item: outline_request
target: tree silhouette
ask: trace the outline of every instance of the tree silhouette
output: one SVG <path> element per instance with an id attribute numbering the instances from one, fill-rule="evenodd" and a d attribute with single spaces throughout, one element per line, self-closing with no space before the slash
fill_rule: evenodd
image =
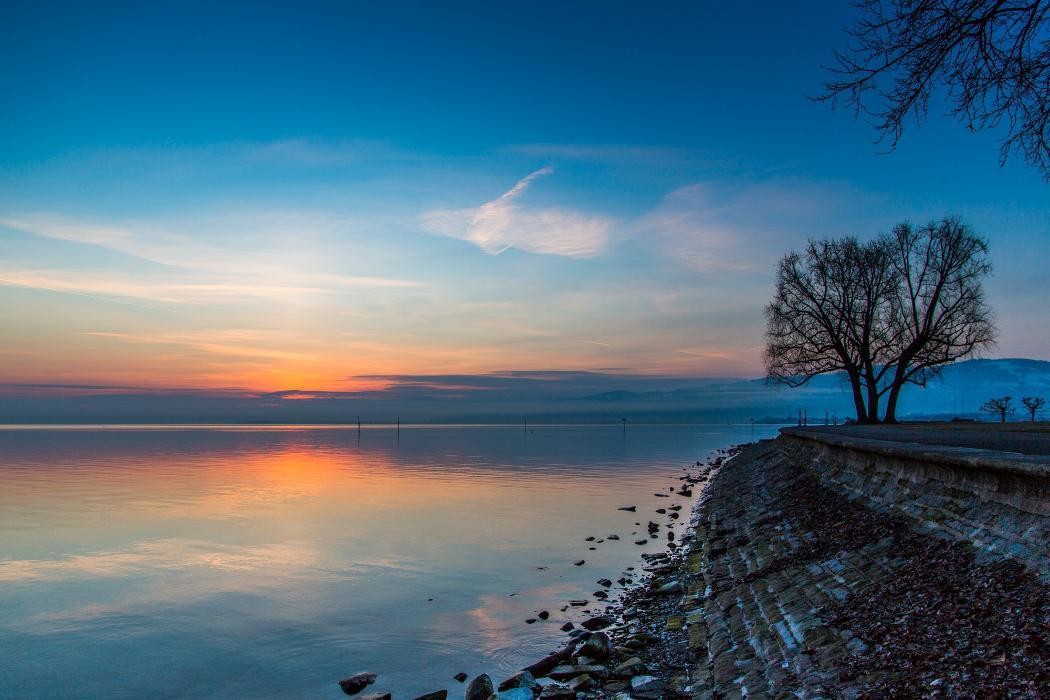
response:
<path id="1" fill-rule="evenodd" d="M 974 132 L 1006 125 L 1000 144 L 1001 163 L 1014 151 L 1050 181 L 1050 0 L 854 0 L 860 18 L 848 31 L 852 41 L 848 49 L 835 51 L 835 65 L 826 67 L 835 76 L 824 84 L 824 93 L 816 98 L 834 103 L 843 101 L 857 113 L 871 115 L 881 140 L 894 148 L 902 137 L 909 117 L 921 123 L 928 114 L 930 98 L 937 92 L 946 92 L 951 114 Z"/>
<path id="2" fill-rule="evenodd" d="M 995 331 L 980 283 L 989 270 L 987 244 L 956 219 L 949 218 L 917 228 L 905 223 L 896 227 L 892 233 L 864 243 L 852 237 L 809 242 L 804 253 L 791 252 L 779 261 L 774 298 L 766 309 L 767 324 L 765 361 L 768 380 L 798 387 L 819 374 L 842 372 L 850 382 L 858 423 L 880 422 L 879 408 L 882 397 L 888 395 L 884 420 L 893 423 L 902 388 L 909 383 L 923 385 L 946 365 L 993 343 Z"/>
<path id="3" fill-rule="evenodd" d="M 1035 422 L 1037 413 L 1044 407 L 1046 402 L 1044 398 L 1040 397 L 1022 397 L 1021 401 L 1025 408 L 1029 413 L 1031 422 Z"/>
<path id="4" fill-rule="evenodd" d="M 1007 396 L 997 398 L 989 398 L 980 408 L 980 410 L 994 415 L 998 415 L 1001 423 L 1005 423 L 1007 415 L 1015 412 L 1011 404 L 1013 397 Z"/>
<path id="5" fill-rule="evenodd" d="M 891 250 L 887 257 L 894 269 L 896 283 L 892 295 L 893 312 L 884 339 L 885 349 L 877 348 L 874 352 L 885 366 L 891 368 L 885 422 L 896 422 L 896 409 L 901 391 L 906 383 L 923 386 L 947 365 L 993 343 L 995 335 L 992 313 L 985 302 L 981 281 L 992 269 L 987 259 L 988 243 L 955 218 L 946 218 L 917 229 L 906 223 L 898 225 L 886 240 Z"/>

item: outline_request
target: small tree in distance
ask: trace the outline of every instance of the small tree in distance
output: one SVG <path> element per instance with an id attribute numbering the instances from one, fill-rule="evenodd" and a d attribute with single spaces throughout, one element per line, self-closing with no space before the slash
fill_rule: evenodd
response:
<path id="1" fill-rule="evenodd" d="M 1005 423 L 1007 414 L 1013 414 L 1014 410 L 1011 405 L 1012 397 L 1008 396 L 988 399 L 980 408 L 981 412 L 986 412 L 994 415 L 998 415 L 1001 423 Z"/>
<path id="2" fill-rule="evenodd" d="M 1040 410 L 1042 410 L 1046 403 L 1045 399 L 1041 397 L 1022 397 L 1021 401 L 1025 408 L 1029 413 L 1031 422 L 1035 422 L 1037 414 Z"/>

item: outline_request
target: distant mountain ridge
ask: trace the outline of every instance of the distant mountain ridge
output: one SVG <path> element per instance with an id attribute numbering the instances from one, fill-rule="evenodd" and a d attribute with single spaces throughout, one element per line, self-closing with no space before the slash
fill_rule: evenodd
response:
<path id="1" fill-rule="evenodd" d="M 764 379 L 671 377 L 583 372 L 519 372 L 478 375 L 411 376 L 384 377 L 388 388 L 357 392 L 291 390 L 262 393 L 237 390 L 207 391 L 161 391 L 130 387 L 79 387 L 67 385 L 0 385 L 0 423 L 354 423 L 359 416 L 364 423 L 439 423 L 462 422 L 494 423 L 543 422 L 618 422 L 624 418 L 637 422 L 793 422 L 801 411 L 813 422 L 843 420 L 853 414 L 849 385 L 841 376 L 823 374 L 798 389 L 769 384 Z M 1024 417 L 1019 398 L 1030 394 L 1050 399 L 1050 361 L 1019 358 L 967 360 L 948 367 L 924 389 L 910 385 L 902 395 L 899 416 L 903 419 L 965 417 L 991 419 L 979 413 L 979 405 L 992 396 L 1013 396 L 1018 407 L 1014 420 Z"/>

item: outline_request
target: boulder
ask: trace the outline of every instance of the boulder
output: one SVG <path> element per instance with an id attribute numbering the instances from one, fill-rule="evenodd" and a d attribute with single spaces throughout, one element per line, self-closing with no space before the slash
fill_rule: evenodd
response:
<path id="1" fill-rule="evenodd" d="M 465 682 L 469 676 L 464 672 L 458 672 L 454 677 L 454 679 L 461 683 Z"/>
<path id="2" fill-rule="evenodd" d="M 590 618 L 582 622 L 581 626 L 587 630 L 592 631 L 601 630 L 614 624 L 615 620 L 611 617 L 607 615 L 602 615 Z"/>
<path id="3" fill-rule="evenodd" d="M 639 657 L 631 657 L 619 665 L 612 671 L 612 675 L 617 678 L 630 678 L 645 673 L 646 669 L 644 664 Z"/>
<path id="4" fill-rule="evenodd" d="M 508 677 L 499 684 L 498 689 L 500 692 L 516 688 L 525 688 L 531 690 L 540 688 L 532 673 L 526 670 L 522 670 Z"/>
<path id="5" fill-rule="evenodd" d="M 664 681 L 653 676 L 645 675 L 639 675 L 631 679 L 631 694 L 636 698 L 641 698 L 645 700 L 655 700 L 663 695 L 666 685 Z"/>
<path id="6" fill-rule="evenodd" d="M 590 675 L 582 674 L 572 679 L 566 684 L 569 689 L 577 692 L 592 689 L 595 685 L 595 681 Z"/>
<path id="7" fill-rule="evenodd" d="M 600 578 L 596 583 L 607 588 L 612 586 L 612 581 L 607 578 Z"/>
<path id="8" fill-rule="evenodd" d="M 680 581 L 671 581 L 673 582 L 665 583 L 655 590 L 659 594 L 674 594 L 683 593 L 684 588 Z"/>
<path id="9" fill-rule="evenodd" d="M 570 659 L 576 648 L 576 642 L 570 642 L 567 646 L 524 669 L 530 673 L 536 678 L 547 676 L 552 669 Z"/>
<path id="10" fill-rule="evenodd" d="M 481 674 L 473 679 L 468 685 L 465 692 L 465 700 L 489 700 L 489 697 L 496 692 L 489 674 Z"/>
<path id="11" fill-rule="evenodd" d="M 377 673 L 367 672 L 362 672 L 339 681 L 339 685 L 345 694 L 350 695 L 355 695 L 376 681 L 377 677 Z"/>
<path id="12" fill-rule="evenodd" d="M 552 684 L 544 687 L 539 697 L 545 700 L 576 700 L 576 691 L 560 684 Z"/>
<path id="13" fill-rule="evenodd" d="M 414 699 L 415 700 L 446 700 L 447 696 L 447 690 L 441 690 L 425 694 Z"/>
<path id="14" fill-rule="evenodd" d="M 499 692 L 497 696 L 498 700 L 533 700 L 533 689 L 522 687 L 518 687 Z"/>
<path id="15" fill-rule="evenodd" d="M 594 632 L 586 641 L 580 649 L 580 654 L 595 659 L 601 660 L 609 657 L 612 652 L 612 643 L 608 635 L 603 632 Z"/>
<path id="16" fill-rule="evenodd" d="M 552 679 L 558 681 L 563 681 L 572 679 L 582 674 L 597 678 L 603 678 L 607 676 L 608 672 L 604 666 L 598 665 L 560 665 L 551 670 L 547 675 Z"/>

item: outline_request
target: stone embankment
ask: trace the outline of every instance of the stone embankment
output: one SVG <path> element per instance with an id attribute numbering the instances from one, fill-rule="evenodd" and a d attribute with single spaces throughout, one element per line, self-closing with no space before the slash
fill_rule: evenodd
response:
<path id="1" fill-rule="evenodd" d="M 655 700 L 669 698 L 1046 697 L 1050 682 L 1050 591 L 1047 568 L 1050 459 L 958 448 L 876 441 L 833 431 L 787 429 L 780 438 L 751 445 L 708 463 L 689 483 L 706 483 L 689 531 L 665 554 L 649 556 L 642 584 L 626 593 L 618 606 L 572 630 L 566 647 L 498 684 L 481 675 L 467 687 L 467 700 L 508 700 L 604 698 Z"/>

